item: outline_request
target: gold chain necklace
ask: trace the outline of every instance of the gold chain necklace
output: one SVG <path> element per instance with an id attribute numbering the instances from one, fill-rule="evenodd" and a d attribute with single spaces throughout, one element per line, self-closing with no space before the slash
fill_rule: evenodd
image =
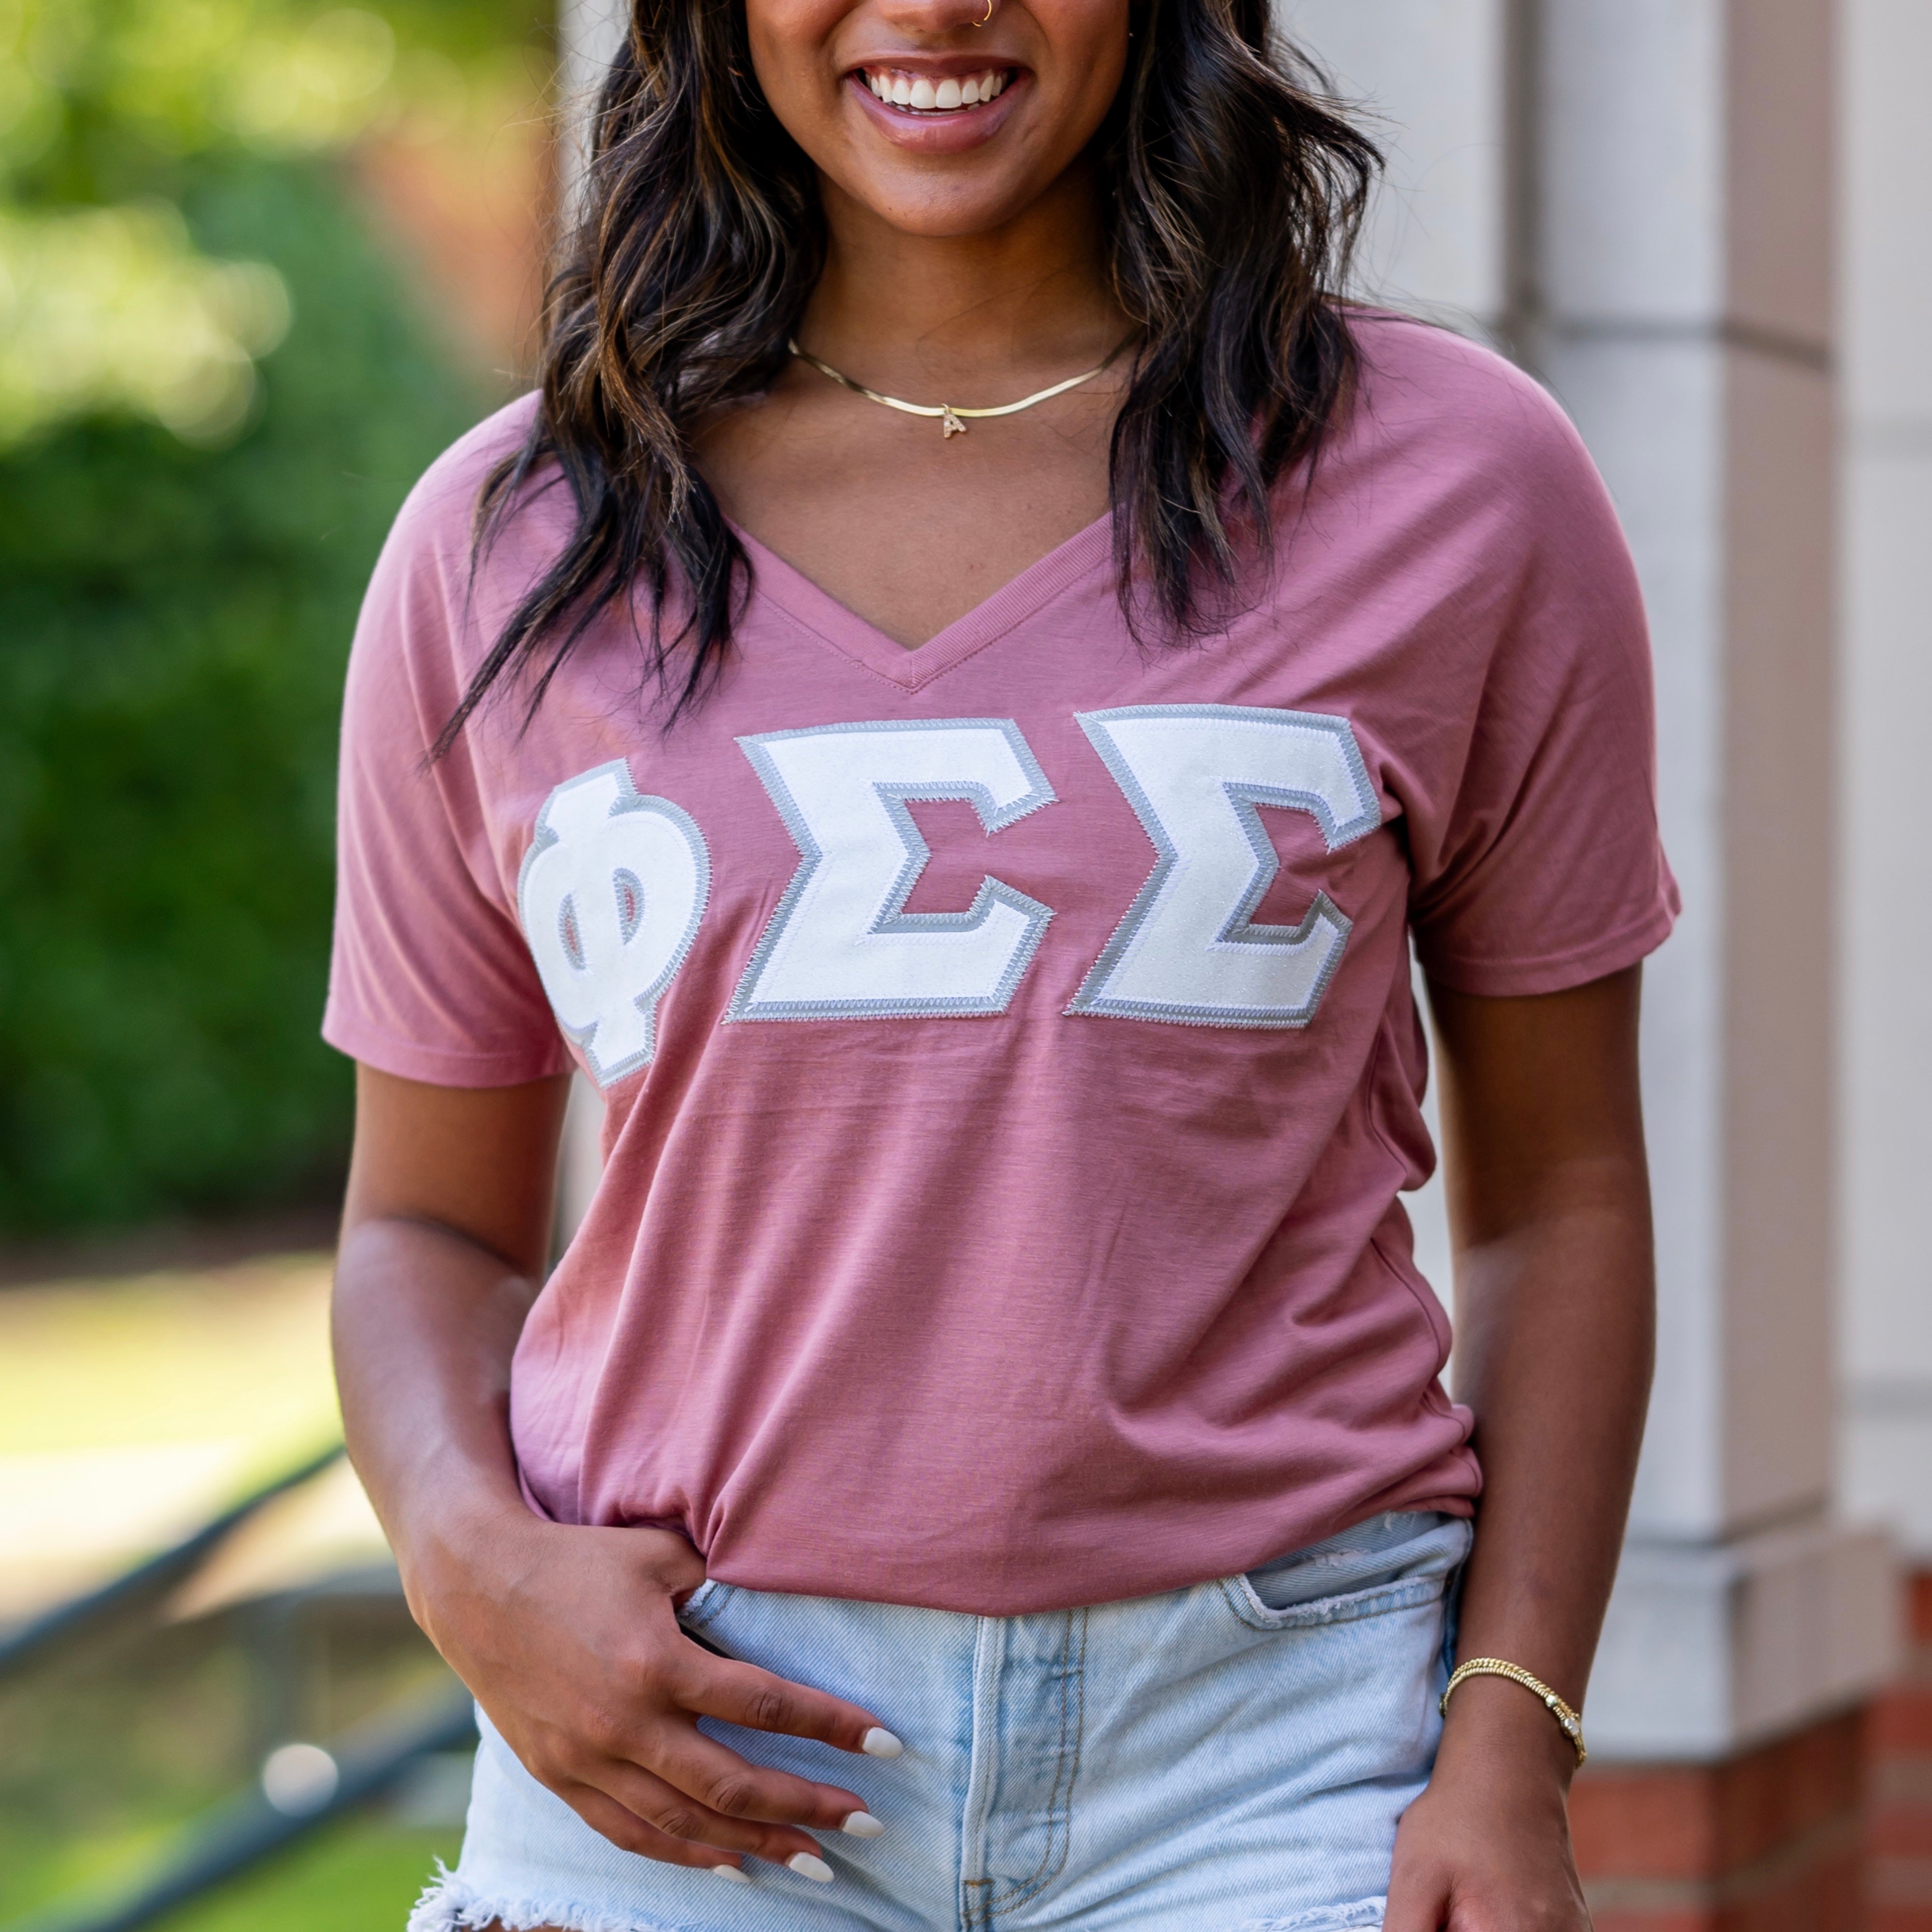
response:
<path id="1" fill-rule="evenodd" d="M 968 424 L 962 418 L 986 418 L 1011 416 L 1076 388 L 1102 373 L 1118 356 L 1124 342 L 1112 350 L 1102 364 L 1011 404 L 993 407 L 969 408 L 943 404 L 937 406 L 920 405 L 872 390 L 804 350 L 793 338 L 788 345 L 790 355 L 807 363 L 840 386 L 870 400 L 907 414 L 940 419 L 944 439 L 966 433 Z"/>

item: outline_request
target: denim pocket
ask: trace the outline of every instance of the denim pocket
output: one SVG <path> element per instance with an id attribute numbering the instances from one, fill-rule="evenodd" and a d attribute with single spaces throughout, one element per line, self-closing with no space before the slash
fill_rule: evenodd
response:
<path id="1" fill-rule="evenodd" d="M 1428 1602 L 1442 1596 L 1468 1555 L 1473 1534 L 1468 1520 L 1430 1512 L 1388 1513 L 1246 1573 L 1223 1580 L 1222 1588 L 1238 1618 L 1257 1629 L 1293 1629 L 1348 1621 Z"/>
<path id="2" fill-rule="evenodd" d="M 680 1622 L 689 1633 L 701 1630 L 721 1612 L 733 1591 L 733 1587 L 708 1577 L 688 1598 L 676 1613 Z"/>

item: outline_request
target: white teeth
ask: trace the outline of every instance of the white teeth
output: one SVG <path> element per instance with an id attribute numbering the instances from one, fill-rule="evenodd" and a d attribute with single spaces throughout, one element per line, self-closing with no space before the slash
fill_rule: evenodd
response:
<path id="1" fill-rule="evenodd" d="M 959 80 L 948 76 L 935 82 L 928 76 L 862 69 L 862 76 L 869 91 L 882 101 L 922 112 L 950 112 L 994 100 L 1004 90 L 1007 81 L 1005 74 L 995 70 Z"/>

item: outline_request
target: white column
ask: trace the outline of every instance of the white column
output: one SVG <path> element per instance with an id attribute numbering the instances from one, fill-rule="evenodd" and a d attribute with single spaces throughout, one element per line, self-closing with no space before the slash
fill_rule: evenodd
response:
<path id="1" fill-rule="evenodd" d="M 1840 472 L 1844 637 L 1839 741 L 1844 874 L 1839 938 L 1842 1012 L 1842 1343 L 1844 1484 L 1849 1507 L 1888 1520 L 1914 1558 L 1932 1558 L 1932 1244 L 1923 1207 L 1932 1166 L 1932 870 L 1918 818 L 1928 718 L 1932 718 L 1932 10 L 1922 0 L 1842 0 L 1843 179 L 1840 259 L 1844 437 Z"/>
<path id="2" fill-rule="evenodd" d="M 1585 433 L 1618 498 L 1646 586 L 1657 651 L 1664 832 L 1687 898 L 1684 924 L 1648 976 L 1646 1073 L 1658 1210 L 1661 1319 L 1659 1371 L 1631 1533 L 1593 1692 L 1592 1740 L 1610 1756 L 1715 1757 L 1852 1700 L 1889 1670 L 1892 1647 L 1886 1552 L 1879 1539 L 1845 1531 L 1833 1516 L 1835 916 L 1839 904 L 1834 771 L 1832 18 L 1827 0 L 1544 0 L 1540 24 L 1538 233 L 1544 368 Z"/>
<path id="3" fill-rule="evenodd" d="M 1838 875 L 1834 736 L 1831 21 L 1828 0 L 1285 0 L 1283 22 L 1402 130 L 1369 253 L 1372 274 L 1391 296 L 1509 340 L 1550 382 L 1583 430 L 1616 494 L 1644 580 L 1657 645 L 1664 829 L 1688 902 L 1684 924 L 1647 974 L 1645 1072 L 1658 1210 L 1661 1310 L 1659 1372 L 1630 1538 L 1589 1703 L 1592 1748 L 1609 1759 L 1717 1758 L 1853 1699 L 1888 1671 L 1893 1646 L 1884 1545 L 1844 1530 L 1834 1513 L 1832 1318 L 1837 1142 L 1833 1021 Z M 1418 1202 L 1418 1252 L 1440 1256 L 1440 1207 Z M 1892 1171 L 1892 1226 L 1910 1214 L 1909 1169 Z M 1925 1390 L 1932 1396 L 1932 1316 L 1920 1310 Z M 1854 0 L 1869 8 L 1924 9 L 1920 0 Z"/>
<path id="4" fill-rule="evenodd" d="M 567 184 L 575 183 L 586 153 L 584 132 L 586 120 L 610 62 L 621 45 L 630 12 L 630 0 L 557 0 L 560 134 L 563 157 L 563 178 Z"/>
<path id="5" fill-rule="evenodd" d="M 560 142 L 566 201 L 571 200 L 587 152 L 584 131 L 588 116 L 610 61 L 621 46 L 630 11 L 629 0 L 558 0 L 557 28 L 560 51 Z M 558 1176 L 556 1228 L 558 1250 L 567 1244 L 583 1218 L 601 1175 L 604 1105 L 597 1089 L 580 1073 L 574 1076 L 565 1123 Z"/>
<path id="6" fill-rule="evenodd" d="M 1503 327 L 1509 302 L 1507 0 L 1280 0 L 1279 19 L 1289 38 L 1313 52 L 1384 154 L 1388 169 L 1365 235 L 1358 268 L 1362 293 L 1480 335 L 1495 337 Z"/>

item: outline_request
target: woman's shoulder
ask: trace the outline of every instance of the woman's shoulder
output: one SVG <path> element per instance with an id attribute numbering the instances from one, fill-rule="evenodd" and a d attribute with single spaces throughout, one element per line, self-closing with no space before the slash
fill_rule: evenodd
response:
<path id="1" fill-rule="evenodd" d="M 413 549 L 440 550 L 454 544 L 466 552 L 471 542 L 476 504 L 484 482 L 495 467 L 524 446 L 541 398 L 532 391 L 514 399 L 470 429 L 436 458 L 410 490 L 398 514 L 395 532 Z"/>
<path id="2" fill-rule="evenodd" d="M 1504 466 L 1512 473 L 1589 464 L 1580 436 L 1557 400 L 1536 379 L 1491 347 L 1442 326 L 1385 310 L 1363 308 L 1351 310 L 1348 320 L 1360 367 L 1360 406 L 1362 430 L 1370 436 L 1410 446 L 1436 442 L 1443 453 L 1484 466 Z"/>
<path id="3" fill-rule="evenodd" d="M 1439 326 L 1385 310 L 1364 309 L 1349 314 L 1360 373 L 1356 404 L 1337 446 L 1352 482 L 1376 478 L 1377 500 L 1387 506 L 1390 490 L 1438 507 L 1446 500 L 1504 514 L 1496 526 L 1522 540 L 1610 535 L 1616 524 L 1605 486 L 1581 436 L 1557 399 L 1532 376 L 1489 346 Z"/>

